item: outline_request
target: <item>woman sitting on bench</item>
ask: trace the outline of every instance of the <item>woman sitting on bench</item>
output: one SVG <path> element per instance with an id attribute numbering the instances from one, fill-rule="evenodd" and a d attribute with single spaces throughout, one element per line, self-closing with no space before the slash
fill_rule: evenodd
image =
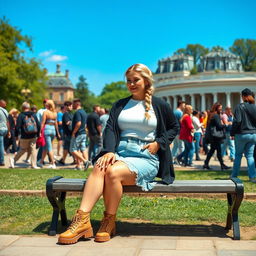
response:
<path id="1" fill-rule="evenodd" d="M 111 110 L 109 119 L 103 135 L 103 149 L 94 160 L 94 168 L 87 181 L 85 186 L 81 203 L 67 231 L 60 234 L 58 242 L 62 244 L 67 244 L 76 243 L 81 236 L 86 238 L 94 236 L 90 221 L 90 213 L 98 200 L 103 195 L 105 207 L 104 216 L 100 228 L 95 237 L 95 242 L 104 242 L 110 240 L 111 236 L 115 235 L 115 222 L 116 214 L 123 192 L 122 185 L 136 185 L 141 186 L 143 190 L 147 191 L 153 188 L 153 181 L 156 176 L 161 178 L 164 183 L 169 184 L 173 182 L 174 178 L 174 173 L 170 148 L 170 144 L 177 134 L 179 130 L 179 125 L 169 105 L 164 101 L 153 96 L 153 80 L 152 73 L 144 64 L 135 64 L 126 71 L 127 87 L 131 94 L 131 96 L 120 100 L 115 103 Z"/>

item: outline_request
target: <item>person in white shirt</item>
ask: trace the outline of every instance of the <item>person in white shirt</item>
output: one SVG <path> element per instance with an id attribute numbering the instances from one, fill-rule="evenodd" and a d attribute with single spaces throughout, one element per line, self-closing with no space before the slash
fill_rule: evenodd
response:
<path id="1" fill-rule="evenodd" d="M 195 150 L 196 160 L 199 161 L 201 160 L 199 155 L 200 149 L 200 145 L 202 134 L 202 128 L 203 124 L 199 122 L 199 112 L 195 110 L 194 110 L 192 114 L 193 114 L 192 121 L 195 130 L 194 133 L 194 140 Z"/>

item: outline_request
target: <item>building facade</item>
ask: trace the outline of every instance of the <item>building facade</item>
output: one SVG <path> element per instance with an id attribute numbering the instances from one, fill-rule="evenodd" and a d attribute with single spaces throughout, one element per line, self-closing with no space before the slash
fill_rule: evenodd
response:
<path id="1" fill-rule="evenodd" d="M 48 98 L 54 101 L 56 107 L 61 107 L 59 106 L 63 105 L 64 101 L 72 101 L 74 97 L 74 90 L 75 90 L 72 83 L 69 78 L 69 72 L 70 71 L 66 70 L 65 74 L 61 72 L 60 65 L 61 64 L 57 64 L 56 71 L 55 73 L 51 73 L 47 74 L 48 78 L 47 84 L 48 88 Z"/>
<path id="2" fill-rule="evenodd" d="M 155 95 L 164 99 L 169 103 L 174 110 L 177 106 L 178 100 L 184 100 L 188 104 L 192 105 L 194 109 L 201 111 L 208 110 L 216 102 L 220 102 L 224 108 L 227 106 L 234 108 L 237 104 L 241 102 L 240 92 L 245 88 L 249 88 L 256 93 L 256 72 L 243 72 L 241 63 L 238 57 L 235 55 L 226 51 L 217 51 L 215 52 L 211 52 L 202 57 L 197 68 L 199 72 L 195 75 L 191 75 L 189 70 L 192 70 L 193 56 L 179 56 L 179 59 L 175 54 L 173 57 L 164 59 L 159 61 L 157 70 L 154 76 Z M 178 65 L 184 69 L 178 70 L 168 69 L 170 60 L 178 59 L 180 65 Z M 190 63 L 189 69 L 187 68 Z"/>

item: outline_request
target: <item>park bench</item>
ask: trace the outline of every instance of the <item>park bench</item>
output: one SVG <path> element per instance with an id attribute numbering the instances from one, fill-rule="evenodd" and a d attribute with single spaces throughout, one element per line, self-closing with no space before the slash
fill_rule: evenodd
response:
<path id="1" fill-rule="evenodd" d="M 225 229 L 229 231 L 233 225 L 233 240 L 240 240 L 240 229 L 239 224 L 238 211 L 244 195 L 244 188 L 242 183 L 238 178 L 233 178 L 229 180 L 175 180 L 172 184 L 168 185 L 158 182 L 150 192 L 151 193 L 165 194 L 174 193 L 226 193 L 227 195 L 228 208 L 227 212 L 226 225 Z M 61 225 L 67 225 L 67 218 L 65 206 L 66 192 L 79 192 L 83 191 L 86 180 L 84 179 L 68 179 L 58 176 L 48 179 L 46 186 L 46 193 L 49 201 L 53 208 L 52 220 L 50 226 L 48 234 L 52 236 L 56 235 L 59 216 L 61 216 Z M 135 185 L 133 186 L 124 186 L 123 189 L 124 193 L 147 193 L 149 192 L 142 191 L 140 187 Z"/>

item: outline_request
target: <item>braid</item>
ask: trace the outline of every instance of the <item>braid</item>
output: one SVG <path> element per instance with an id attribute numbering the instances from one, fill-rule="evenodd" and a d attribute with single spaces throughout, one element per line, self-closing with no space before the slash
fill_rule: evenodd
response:
<path id="1" fill-rule="evenodd" d="M 151 116 L 150 117 L 149 111 L 151 106 L 152 98 L 153 90 L 152 86 L 149 86 L 146 91 L 145 94 L 145 117 L 148 121 L 149 120 Z"/>

